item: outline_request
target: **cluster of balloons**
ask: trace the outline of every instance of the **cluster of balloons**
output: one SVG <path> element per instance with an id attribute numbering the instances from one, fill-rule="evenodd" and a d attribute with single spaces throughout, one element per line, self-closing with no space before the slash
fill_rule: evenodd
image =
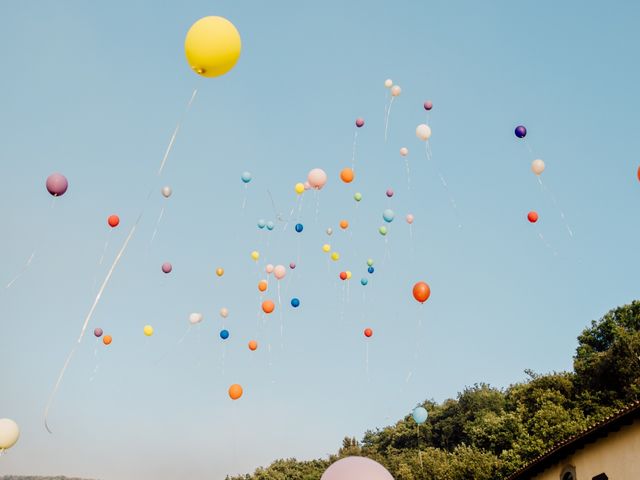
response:
<path id="1" fill-rule="evenodd" d="M 103 329 L 98 327 L 94 329 L 94 336 L 97 338 L 101 338 L 102 336 L 102 340 L 103 344 L 107 346 L 111 344 L 113 339 L 110 335 L 104 335 L 103 337 Z"/>

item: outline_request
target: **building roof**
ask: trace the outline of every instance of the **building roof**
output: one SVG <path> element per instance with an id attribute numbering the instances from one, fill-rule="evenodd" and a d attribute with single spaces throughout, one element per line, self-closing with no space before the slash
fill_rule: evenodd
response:
<path id="1" fill-rule="evenodd" d="M 522 480 L 530 478 L 578 450 L 584 448 L 587 444 L 595 442 L 599 438 L 605 437 L 610 433 L 620 430 L 623 426 L 632 424 L 635 419 L 640 418 L 640 401 L 636 401 L 585 430 L 557 444 L 530 462 L 522 468 L 509 476 L 504 480 Z"/>

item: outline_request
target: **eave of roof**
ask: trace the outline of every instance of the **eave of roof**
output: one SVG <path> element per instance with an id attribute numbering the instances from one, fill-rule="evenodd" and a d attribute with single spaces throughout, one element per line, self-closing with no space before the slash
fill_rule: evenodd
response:
<path id="1" fill-rule="evenodd" d="M 633 423 L 634 419 L 640 417 L 640 401 L 636 401 L 585 430 L 557 444 L 530 462 L 522 468 L 509 476 L 504 480 L 523 480 L 541 472 L 553 464 L 589 443 L 593 442 L 601 437 L 606 436 L 610 433 L 619 430 L 622 426 Z"/>

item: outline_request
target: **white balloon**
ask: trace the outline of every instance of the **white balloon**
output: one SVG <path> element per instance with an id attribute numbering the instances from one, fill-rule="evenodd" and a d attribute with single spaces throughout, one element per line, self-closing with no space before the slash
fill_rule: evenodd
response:
<path id="1" fill-rule="evenodd" d="M 220 309 L 220 316 L 223 318 L 227 318 L 229 313 L 227 308 L 224 307 Z"/>
<path id="2" fill-rule="evenodd" d="M 401 90 L 400 86 L 396 85 L 394 85 L 391 90 L 391 95 L 394 97 L 396 97 L 400 95 L 401 94 Z"/>
<path id="3" fill-rule="evenodd" d="M 327 235 L 330 235 L 328 236 L 332 235 L 333 231 L 334 230 L 330 227 L 329 226 L 326 230 Z"/>
<path id="4" fill-rule="evenodd" d="M 172 192 L 172 190 L 170 186 L 164 186 L 161 190 L 162 195 L 166 198 L 168 198 L 171 196 Z"/>
<path id="5" fill-rule="evenodd" d="M 532 170 L 534 174 L 539 175 L 543 172 L 545 168 L 545 164 L 543 160 L 539 159 L 537 159 L 532 162 L 531 166 L 531 170 Z"/>
<path id="6" fill-rule="evenodd" d="M 387 79 L 386 81 L 385 79 L 384 86 L 387 88 L 391 88 L 393 84 L 393 81 L 391 79 Z"/>
<path id="7" fill-rule="evenodd" d="M 400 155 L 404 157 L 408 155 L 409 152 L 408 148 L 404 147 L 403 146 L 400 150 Z"/>
<path id="8" fill-rule="evenodd" d="M 417 126 L 416 131 L 416 135 L 419 139 L 423 141 L 427 141 L 431 136 L 432 132 L 429 126 L 425 124 L 421 124 Z"/>
<path id="9" fill-rule="evenodd" d="M 203 319 L 203 315 L 200 313 L 191 313 L 189 317 L 189 322 L 193 325 L 200 323 Z"/>
<path id="10" fill-rule="evenodd" d="M 0 452 L 7 449 L 11 448 L 18 440 L 20 435 L 20 431 L 18 425 L 11 419 L 4 418 L 0 420 Z"/>

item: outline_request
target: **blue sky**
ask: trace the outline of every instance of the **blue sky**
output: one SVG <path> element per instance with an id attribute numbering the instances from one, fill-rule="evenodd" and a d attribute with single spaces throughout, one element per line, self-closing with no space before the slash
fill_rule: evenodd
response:
<path id="1" fill-rule="evenodd" d="M 540 372 L 569 369 L 578 333 L 591 320 L 636 297 L 639 230 L 635 212 L 640 193 L 635 125 L 639 71 L 629 54 L 640 39 L 635 25 L 640 7 L 628 1 L 616 4 L 485 2 L 322 2 L 28 2 L 5 4 L 0 20 L 1 160 L 5 179 L 2 205 L 2 283 L 10 281 L 36 248 L 34 262 L 10 289 L 0 291 L 0 416 L 16 419 L 23 432 L 19 443 L 0 462 L 0 473 L 77 475 L 108 480 L 224 478 L 226 473 L 247 472 L 278 457 L 315 458 L 336 450 L 343 437 L 394 422 L 426 397 L 440 401 L 479 381 L 502 387 L 524 379 L 524 368 Z M 182 47 L 188 26 L 206 14 L 226 16 L 238 27 L 244 43 L 236 69 L 220 79 L 201 79 L 188 69 Z M 142 208 L 143 219 L 92 320 L 115 338 L 108 349 L 87 335 L 69 369 L 49 414 L 53 436 L 43 429 L 42 413 L 53 384 L 113 257 Z M 293 187 L 313 167 L 326 169 L 330 181 L 317 197 L 307 191 L 300 212 L 303 234 L 281 224 L 272 232 L 257 230 L 256 221 L 275 217 L 269 196 L 286 216 L 297 205 Z M 265 263 L 299 263 L 281 283 L 282 306 L 264 320 L 256 286 Z M 154 177 L 170 137 L 194 88 L 199 89 L 161 178 Z M 428 98 L 435 102 L 431 115 L 433 163 L 428 162 L 414 131 L 427 118 L 421 104 Z M 337 173 L 350 164 L 355 120 L 359 115 L 368 122 L 358 135 L 355 183 L 340 183 Z M 69 177 L 69 192 L 52 207 L 43 182 L 55 170 Z M 391 78 L 404 89 L 391 110 L 388 141 L 384 141 L 385 78 Z M 411 298 L 411 286 L 421 279 L 431 284 L 432 296 L 422 308 Z M 385 207 L 398 214 L 386 239 L 377 234 Z M 529 168 L 537 156 L 546 161 L 543 192 Z M 178 345 L 193 311 L 203 312 L 206 320 Z M 244 385 L 244 398 L 231 403 L 226 392 L 232 382 Z M 410 149 L 411 190 L 398 148 Z M 329 265 L 321 244 L 330 243 L 342 259 Z M 529 128 L 526 145 L 512 135 L 518 123 Z M 122 225 L 110 232 L 105 219 L 116 212 Z M 347 290 L 337 273 L 348 269 L 354 273 Z M 538 210 L 541 220 L 533 226 L 525 220 L 528 210 Z M 245 190 L 239 174 L 251 170 L 254 179 Z M 161 207 L 166 209 L 153 244 L 151 239 Z M 166 201 L 158 191 L 167 183 L 175 193 Z M 402 219 L 408 212 L 416 216 L 411 233 Z M 366 274 L 366 258 L 375 259 L 375 274 Z M 252 354 L 245 345 L 254 337 L 261 347 Z M 155 326 L 153 338 L 141 334 L 145 323 Z M 293 295 L 303 302 L 297 311 L 287 305 Z M 167 277 L 159 269 L 165 260 L 174 264 Z M 361 330 L 372 327 L 375 336 L 366 343 Z M 337 227 L 343 217 L 352 223 L 347 233 Z M 251 250 L 261 251 L 259 266 L 250 259 Z M 228 328 L 231 338 L 223 343 L 217 333 Z M 231 312 L 225 322 L 217 313 L 224 306 Z M 277 302 L 277 290 L 272 280 L 268 295 Z M 105 265 L 97 264 L 108 239 Z M 351 197 L 358 190 L 364 197 L 357 206 Z M 218 265 L 226 269 L 222 279 L 214 275 Z"/>

